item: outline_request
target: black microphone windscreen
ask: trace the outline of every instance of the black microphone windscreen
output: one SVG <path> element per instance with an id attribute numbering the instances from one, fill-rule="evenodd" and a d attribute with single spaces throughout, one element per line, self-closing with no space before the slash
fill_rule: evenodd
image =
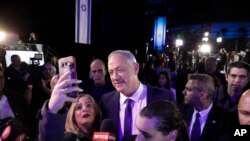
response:
<path id="1" fill-rule="evenodd" d="M 64 132 L 64 136 L 63 141 L 71 141 L 75 140 L 84 141 L 92 141 L 92 139 L 89 139 L 91 138 L 81 133 L 76 134 L 71 132 Z"/>
<path id="2" fill-rule="evenodd" d="M 101 132 L 106 132 L 115 133 L 114 124 L 112 120 L 110 119 L 104 119 L 101 124 L 100 129 Z"/>

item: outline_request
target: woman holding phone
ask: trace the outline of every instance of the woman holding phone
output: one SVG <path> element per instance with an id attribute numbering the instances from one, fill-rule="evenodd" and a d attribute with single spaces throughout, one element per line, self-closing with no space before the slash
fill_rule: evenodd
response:
<path id="1" fill-rule="evenodd" d="M 63 75 L 52 78 L 51 82 L 54 87 L 49 101 L 46 101 L 41 111 L 39 125 L 39 134 L 38 141 L 73 140 L 90 140 L 94 131 L 98 129 L 101 118 L 101 113 L 98 106 L 94 100 L 90 95 L 86 94 L 78 94 L 77 98 L 69 97 L 67 93 L 77 92 L 79 93 L 83 91 L 76 85 L 82 82 L 76 79 L 68 79 L 72 72 L 68 71 L 63 74 Z M 69 111 L 65 105 L 70 102 L 72 102 Z"/>

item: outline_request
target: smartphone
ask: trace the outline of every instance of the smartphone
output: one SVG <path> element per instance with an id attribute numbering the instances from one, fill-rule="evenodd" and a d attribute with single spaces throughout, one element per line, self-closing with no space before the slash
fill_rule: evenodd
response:
<path id="1" fill-rule="evenodd" d="M 70 79 L 77 79 L 76 63 L 75 58 L 74 56 L 67 56 L 69 57 L 64 57 L 59 59 L 58 61 L 59 75 L 60 76 L 62 76 L 66 71 L 70 70 L 71 72 L 71 74 L 69 76 Z M 68 93 L 67 96 L 75 98 L 76 96 L 77 98 L 78 93 L 76 92 L 72 92 L 74 93 Z M 75 85 L 77 84 L 73 84 L 73 86 Z"/>

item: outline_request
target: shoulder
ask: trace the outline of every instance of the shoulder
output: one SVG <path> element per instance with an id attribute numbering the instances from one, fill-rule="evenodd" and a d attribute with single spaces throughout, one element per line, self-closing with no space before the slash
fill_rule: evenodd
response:
<path id="1" fill-rule="evenodd" d="M 183 114 L 191 112 L 193 112 L 193 108 L 194 110 L 193 106 L 186 104 L 180 103 L 182 104 L 179 104 L 177 105 L 181 113 Z"/>
<path id="2" fill-rule="evenodd" d="M 213 103 L 213 108 L 212 106 L 211 112 L 215 112 L 213 113 L 218 114 L 222 116 L 224 116 L 228 117 L 226 116 L 231 115 L 231 112 L 228 111 L 214 104 Z"/>
<path id="3" fill-rule="evenodd" d="M 14 91 L 10 89 L 4 89 L 4 95 L 9 99 L 7 100 L 11 103 L 13 103 L 17 104 L 18 102 L 18 104 L 22 103 L 26 103 L 25 99 L 23 98 L 25 97 L 23 97 L 15 91 Z M 16 100 L 17 99 L 19 100 Z"/>
<path id="4" fill-rule="evenodd" d="M 102 98 L 104 99 L 108 99 L 114 97 L 112 96 L 116 95 L 120 93 L 116 91 L 113 91 L 103 94 Z"/>
<path id="5" fill-rule="evenodd" d="M 101 105 L 105 105 L 109 103 L 113 103 L 114 101 L 119 100 L 119 92 L 115 91 L 111 91 L 111 92 L 106 93 L 101 96 L 100 103 Z"/>
<path id="6" fill-rule="evenodd" d="M 162 94 L 171 93 L 169 90 L 160 88 L 154 86 L 146 85 L 147 87 L 148 92 L 153 92 L 157 94 Z"/>
<path id="7" fill-rule="evenodd" d="M 147 93 L 150 100 L 151 100 L 152 97 L 152 100 L 156 100 L 165 99 L 170 101 L 175 102 L 175 99 L 173 94 L 170 90 L 164 89 L 159 88 L 147 85 Z"/>

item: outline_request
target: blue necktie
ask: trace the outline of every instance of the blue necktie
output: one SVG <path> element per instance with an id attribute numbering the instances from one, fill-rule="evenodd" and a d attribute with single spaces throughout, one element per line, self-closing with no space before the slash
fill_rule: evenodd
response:
<path id="1" fill-rule="evenodd" d="M 130 99 L 125 100 L 127 101 L 127 105 L 125 111 L 124 127 L 124 136 L 131 135 L 132 133 L 132 108 L 131 106 L 133 101 Z"/>
<path id="2" fill-rule="evenodd" d="M 201 134 L 201 127 L 199 119 L 200 115 L 197 111 L 196 116 L 196 118 L 194 123 L 193 126 L 191 134 L 191 141 L 199 141 Z"/>

